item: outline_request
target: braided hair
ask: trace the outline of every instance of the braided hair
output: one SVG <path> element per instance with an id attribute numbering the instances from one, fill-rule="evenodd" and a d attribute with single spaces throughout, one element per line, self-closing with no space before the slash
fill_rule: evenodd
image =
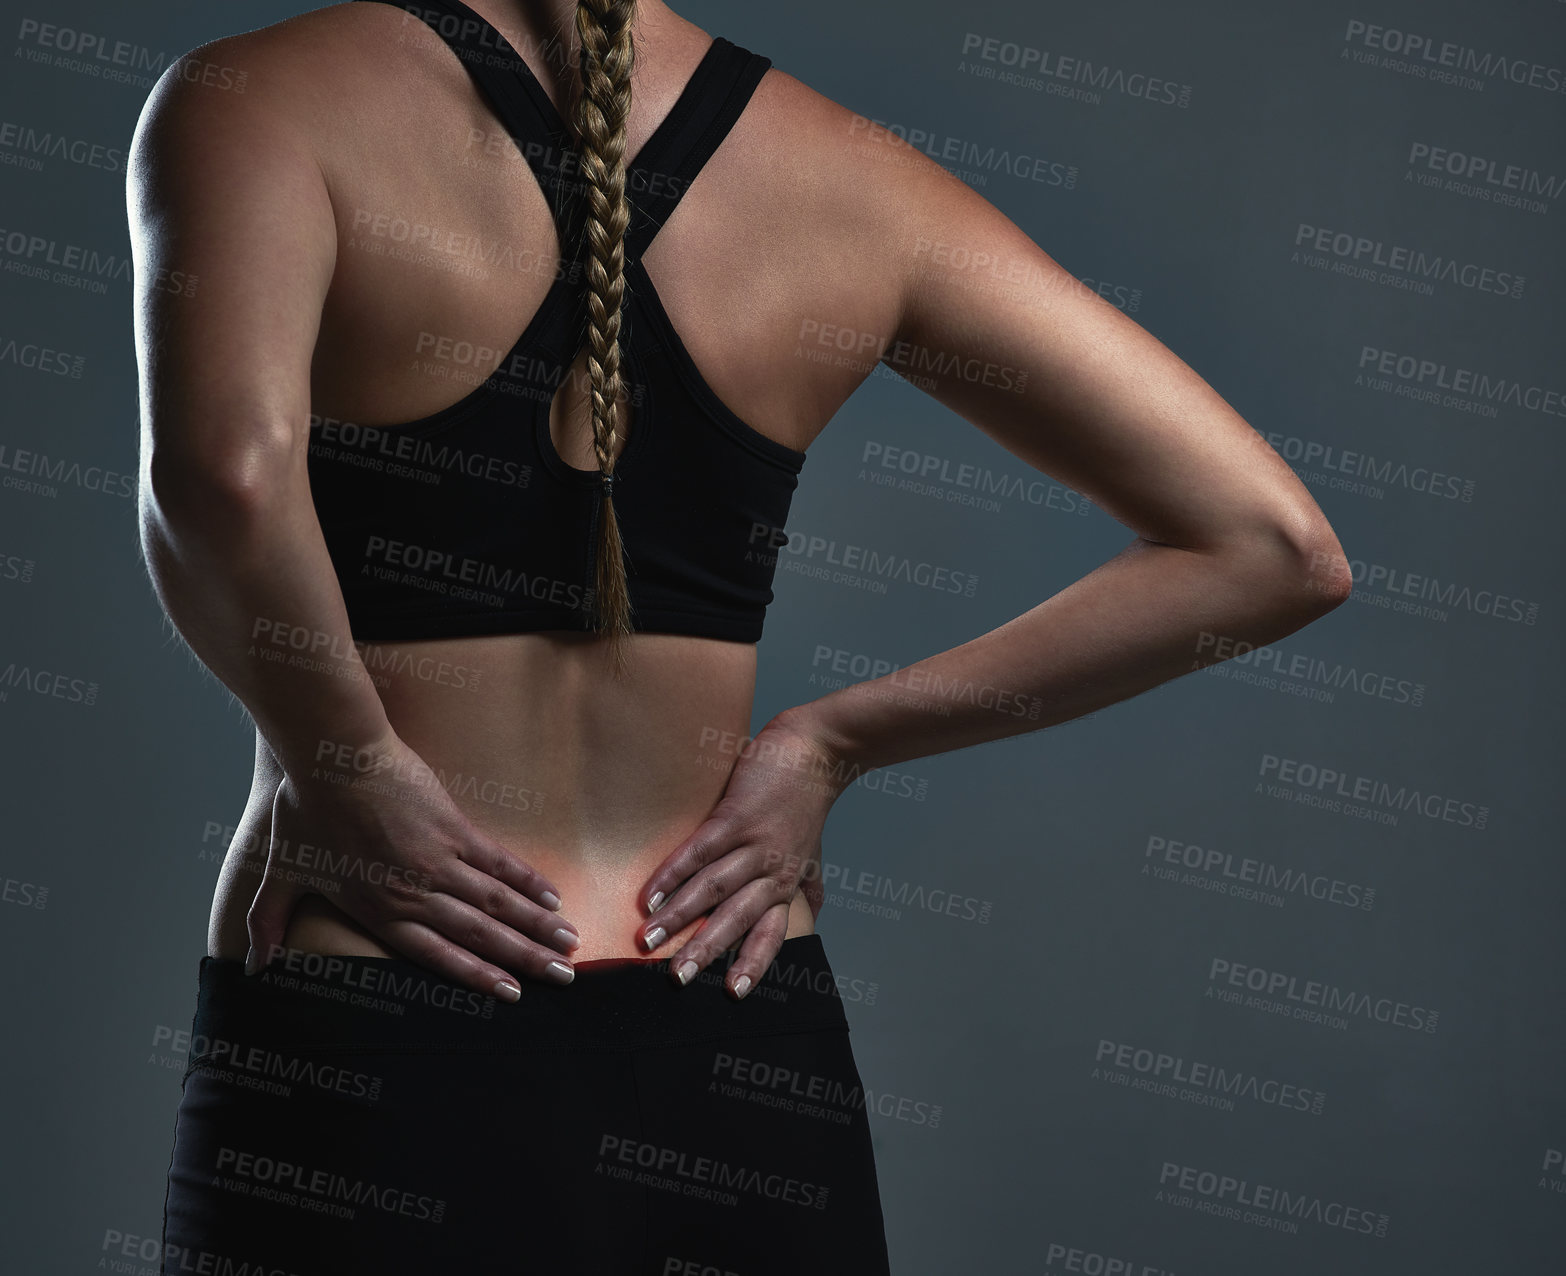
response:
<path id="1" fill-rule="evenodd" d="M 581 184 L 584 200 L 583 245 L 586 250 L 587 357 L 594 447 L 603 484 L 595 572 L 595 628 L 608 636 L 616 676 L 624 671 L 623 642 L 633 631 L 622 543 L 613 501 L 615 457 L 622 378 L 620 337 L 622 305 L 625 293 L 625 240 L 630 218 L 625 161 L 634 51 L 631 27 L 636 8 L 635 0 L 578 0 L 575 19 L 581 47 L 574 120 L 579 140 Z"/>

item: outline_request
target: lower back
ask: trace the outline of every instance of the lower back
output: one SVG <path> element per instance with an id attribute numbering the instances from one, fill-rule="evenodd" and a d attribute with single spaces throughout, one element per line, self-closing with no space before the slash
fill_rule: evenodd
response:
<path id="1" fill-rule="evenodd" d="M 757 650 L 753 645 L 665 634 L 634 634 L 626 644 L 627 673 L 612 680 L 602 641 L 587 635 L 540 633 L 367 646 L 363 653 L 394 730 L 431 769 L 424 783 L 439 783 L 477 828 L 553 881 L 562 896 L 561 914 L 583 937 L 571 960 L 672 955 L 699 927 L 698 922 L 671 936 L 650 955 L 636 940 L 646 916 L 637 901 L 648 875 L 712 812 L 749 730 Z M 248 944 L 245 921 L 267 847 L 272 797 L 284 777 L 264 743 L 259 741 L 251 796 L 230 847 L 214 900 L 208 948 L 209 955 L 243 960 Z M 318 952 L 383 956 L 392 952 L 319 893 L 303 896 L 284 940 L 284 946 Z M 803 897 L 795 897 L 788 937 L 813 931 L 812 915 Z"/>

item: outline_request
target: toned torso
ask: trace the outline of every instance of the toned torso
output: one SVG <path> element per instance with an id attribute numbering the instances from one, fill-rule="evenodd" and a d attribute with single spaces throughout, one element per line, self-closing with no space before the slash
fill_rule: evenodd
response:
<path id="1" fill-rule="evenodd" d="M 516 246 L 515 260 L 553 263 L 559 251 L 545 196 L 462 65 L 421 21 L 388 4 L 348 2 L 224 42 L 226 58 L 261 75 L 284 78 L 321 162 L 338 222 L 338 260 L 311 367 L 314 414 L 383 427 L 413 421 L 459 400 L 510 348 L 551 285 L 550 269 L 463 273 L 354 247 L 365 210 Z M 629 675 L 611 682 L 596 638 L 566 633 L 531 633 L 396 644 L 398 651 L 471 671 L 470 685 L 397 671 L 368 652 L 391 726 L 438 773 L 472 779 L 450 791 L 474 824 L 552 879 L 582 940 L 573 961 L 649 955 L 636 941 L 644 916 L 635 899 L 649 872 L 712 811 L 735 759 L 731 741 L 749 734 L 756 662 L 754 645 L 678 635 L 636 633 L 628 643 Z M 804 451 L 868 371 L 865 363 L 801 358 L 799 335 L 812 320 L 889 338 L 897 284 L 853 206 L 872 177 L 855 151 L 851 114 L 774 68 L 645 255 L 644 264 L 698 368 L 721 400 L 762 434 Z M 280 769 L 258 735 L 253 789 L 218 883 L 209 932 L 210 955 L 241 959 Z M 711 36 L 663 8 L 646 5 L 640 21 L 627 156 L 632 158 L 674 101 L 709 44 Z M 317 952 L 390 956 L 392 951 L 320 895 L 303 897 L 283 942 Z M 595 468 L 580 375 L 568 377 L 551 413 L 552 438 L 563 460 L 583 470 Z M 421 332 L 445 335 L 497 352 L 465 380 L 432 375 L 416 356 Z M 500 0 L 473 6 L 501 28 L 570 118 L 557 69 Z M 810 933 L 814 918 L 803 896 L 793 899 L 787 935 Z M 668 938 L 651 956 L 673 955 L 700 922 Z M 508 145 L 474 144 L 473 137 L 499 135 Z"/>

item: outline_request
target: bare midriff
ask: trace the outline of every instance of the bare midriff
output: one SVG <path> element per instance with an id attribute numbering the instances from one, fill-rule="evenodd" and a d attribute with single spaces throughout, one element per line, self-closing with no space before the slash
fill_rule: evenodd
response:
<path id="1" fill-rule="evenodd" d="M 638 940 L 647 916 L 638 901 L 649 874 L 712 813 L 749 729 L 756 663 L 755 645 L 679 635 L 636 633 L 627 641 L 627 675 L 611 680 L 600 638 L 567 633 L 525 633 L 373 645 L 364 651 L 393 730 L 414 750 L 476 827 L 553 882 L 561 896 L 560 916 L 578 930 L 582 943 L 568 955 L 572 963 L 671 956 L 701 927 L 700 917 L 649 952 Z M 219 877 L 209 930 L 208 955 L 243 961 L 249 946 L 246 919 L 267 850 L 273 796 L 284 775 L 259 737 L 254 784 Z M 325 955 L 402 956 L 319 892 L 301 896 L 282 941 L 286 947 Z M 814 932 L 814 915 L 802 894 L 791 903 L 786 938 Z"/>

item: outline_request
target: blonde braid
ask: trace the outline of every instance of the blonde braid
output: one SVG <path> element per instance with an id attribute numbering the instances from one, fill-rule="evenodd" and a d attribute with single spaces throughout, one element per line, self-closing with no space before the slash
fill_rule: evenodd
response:
<path id="1" fill-rule="evenodd" d="M 575 119 L 581 149 L 580 164 L 586 200 L 584 234 L 587 250 L 588 365 L 594 442 L 600 473 L 605 476 L 596 559 L 597 630 L 607 633 L 617 675 L 625 669 L 622 642 L 633 632 L 630 621 L 631 608 L 621 538 L 612 498 L 619 401 L 622 386 L 620 332 L 625 283 L 625 240 L 631 210 L 626 193 L 627 124 L 631 103 L 631 72 L 635 55 L 631 28 L 636 0 L 578 0 L 576 22 L 582 50 Z"/>

